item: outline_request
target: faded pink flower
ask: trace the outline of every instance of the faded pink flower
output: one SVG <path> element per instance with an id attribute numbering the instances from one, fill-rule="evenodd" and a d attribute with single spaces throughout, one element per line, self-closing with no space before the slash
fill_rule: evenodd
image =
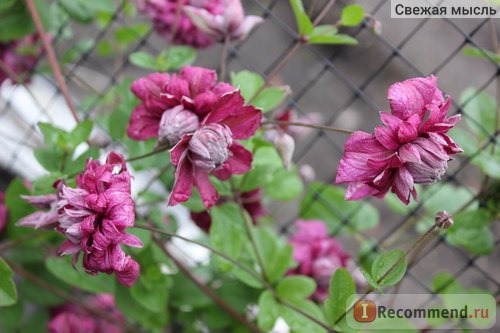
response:
<path id="1" fill-rule="evenodd" d="M 171 151 L 171 160 L 176 168 L 174 185 L 169 200 L 169 205 L 174 205 L 188 200 L 192 193 L 193 184 L 198 188 L 204 205 L 209 208 L 216 203 L 219 198 L 217 191 L 209 179 L 209 173 L 222 180 L 228 179 L 232 174 L 244 174 L 251 168 L 252 155 L 235 139 L 246 139 L 253 135 L 259 126 L 262 116 L 261 111 L 251 106 L 244 106 L 244 100 L 239 91 L 235 90 L 222 96 L 213 107 L 213 111 L 204 118 L 199 129 L 191 134 L 184 135 L 182 139 Z"/>
<path id="2" fill-rule="evenodd" d="M 299 264 L 296 268 L 289 270 L 288 274 L 298 274 L 312 277 L 316 282 L 317 288 L 312 297 L 318 301 L 324 301 L 328 294 L 329 283 L 331 278 L 337 269 L 342 267 L 350 269 L 355 266 L 349 255 L 337 241 L 328 235 L 328 231 L 326 226 L 322 221 L 316 220 L 297 220 L 295 223 L 297 229 L 295 233 L 290 237 L 289 241 L 293 248 L 293 258 Z"/>
<path id="3" fill-rule="evenodd" d="M 192 21 L 190 17 L 185 14 L 183 8 L 188 5 L 191 7 L 202 9 L 212 14 L 217 15 L 223 13 L 224 9 L 224 0 L 136 0 L 139 10 L 143 13 L 147 14 L 151 19 L 156 32 L 168 40 L 176 44 L 185 45 L 189 45 L 198 48 L 205 48 L 213 45 L 213 39 L 195 25 Z"/>
<path id="4" fill-rule="evenodd" d="M 98 161 L 89 160 L 83 173 L 76 178 L 77 188 L 71 188 L 58 181 L 57 185 L 58 193 L 40 196 L 24 196 L 25 200 L 38 207 L 49 209 L 48 211 L 38 211 L 20 220 L 17 225 L 50 228 L 55 228 L 66 236 L 67 240 L 61 245 L 60 251 L 61 255 L 74 254 L 73 263 L 75 264 L 80 253 L 83 252 L 83 267 L 90 274 L 101 272 L 116 274 L 119 282 L 127 286 L 131 286 L 137 278 L 139 273 L 139 265 L 130 256 L 126 255 L 120 246 L 121 244 L 137 247 L 142 247 L 141 241 L 135 236 L 126 233 L 125 228 L 134 226 L 134 205 L 130 192 L 130 175 L 127 170 L 123 156 L 112 152 L 108 156 L 105 164 L 101 165 Z"/>
<path id="5" fill-rule="evenodd" d="M 250 191 L 244 192 L 239 194 L 240 199 L 243 207 L 248 213 L 252 219 L 253 224 L 257 224 L 259 218 L 266 215 L 267 213 L 261 201 L 261 196 L 263 191 L 260 187 Z M 191 212 L 191 217 L 197 226 L 206 232 L 209 232 L 210 228 L 212 222 L 210 214 L 206 211 L 199 212 Z M 232 198 L 224 197 L 220 197 L 215 205 L 220 205 L 228 201 Z"/>
<path id="6" fill-rule="evenodd" d="M 129 137 L 138 140 L 144 140 L 157 137 L 160 142 L 173 146 L 181 139 L 184 134 L 192 133 L 198 128 L 201 121 L 213 108 L 216 102 L 223 94 L 235 90 L 231 85 L 224 83 L 217 83 L 217 75 L 215 71 L 200 67 L 186 66 L 178 74 L 154 73 L 134 81 L 131 87 L 132 92 L 143 102 L 132 111 L 127 132 Z"/>
<path id="7" fill-rule="evenodd" d="M 48 325 L 48 329 L 50 333 L 70 333 L 74 332 L 97 333 L 118 333 L 125 332 L 125 318 L 121 312 L 116 308 L 113 295 L 109 294 L 98 294 L 100 295 L 90 296 L 84 299 L 84 303 L 95 311 L 103 314 L 103 317 L 98 316 L 85 308 L 78 304 L 66 304 L 53 310 L 51 314 L 51 319 Z"/>
<path id="8" fill-rule="evenodd" d="M 3 192 L 0 192 L 0 234 L 6 226 L 8 221 L 8 210 L 5 204 L 5 196 Z"/>
<path id="9" fill-rule="evenodd" d="M 245 39 L 253 28 L 262 23 L 263 19 L 257 16 L 245 16 L 243 7 L 240 0 L 223 0 L 223 12 L 218 12 L 210 11 L 206 9 L 194 6 L 185 6 L 183 10 L 196 26 L 202 31 L 213 38 L 217 41 L 223 41 L 227 38 L 232 41 L 240 41 Z"/>
<path id="10" fill-rule="evenodd" d="M 0 62 L 10 70 L 10 72 L 14 73 L 20 81 L 14 83 L 24 83 L 30 80 L 30 71 L 34 68 L 37 58 L 42 50 L 40 42 L 37 34 L 32 34 L 18 40 L 0 43 Z M 0 84 L 7 79 L 10 78 L 9 73 L 0 68 Z"/>
<path id="11" fill-rule="evenodd" d="M 346 195 L 346 200 L 357 200 L 370 195 L 382 198 L 390 190 L 396 194 L 403 203 L 408 204 L 411 196 L 417 199 L 414 183 L 429 184 L 439 180 L 446 170 L 448 161 L 452 160 L 452 155 L 463 151 L 446 133 L 460 121 L 460 114 L 448 118 L 447 114 L 451 101 L 449 97 L 445 100 L 437 86 L 436 77 L 410 79 L 390 86 L 388 96 L 390 101 L 392 114 L 384 112 L 379 113 L 384 126 L 378 126 L 373 134 L 358 131 L 351 134 L 345 145 L 344 155 L 339 165 L 336 183 L 349 183 Z"/>

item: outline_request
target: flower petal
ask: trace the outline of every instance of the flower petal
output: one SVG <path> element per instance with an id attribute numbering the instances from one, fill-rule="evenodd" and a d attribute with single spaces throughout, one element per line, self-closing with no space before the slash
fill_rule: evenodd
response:
<path id="1" fill-rule="evenodd" d="M 185 151 L 183 155 L 179 160 L 177 166 L 175 174 L 175 179 L 173 188 L 169 198 L 168 205 L 171 206 L 175 205 L 179 203 L 187 201 L 192 194 L 192 190 L 194 178 L 194 168 L 192 164 L 189 160 L 187 156 L 187 151 Z"/>
<path id="2" fill-rule="evenodd" d="M 198 168 L 195 168 L 194 175 L 194 181 L 195 185 L 198 189 L 203 203 L 207 209 L 211 207 L 218 201 L 219 197 L 217 191 L 210 181 L 207 172 Z"/>

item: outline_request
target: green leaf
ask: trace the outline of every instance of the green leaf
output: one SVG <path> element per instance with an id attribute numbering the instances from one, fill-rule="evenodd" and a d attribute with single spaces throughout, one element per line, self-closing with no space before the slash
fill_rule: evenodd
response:
<path id="1" fill-rule="evenodd" d="M 483 173 L 491 177 L 496 179 L 500 178 L 500 156 L 498 153 L 494 155 L 489 154 L 487 151 L 483 151 L 473 158 L 471 162 L 479 167 Z"/>
<path id="2" fill-rule="evenodd" d="M 9 211 L 9 221 L 7 227 L 8 239 L 15 239 L 27 233 L 32 232 L 29 228 L 17 227 L 15 224 L 23 217 L 28 215 L 35 211 L 34 207 L 33 207 L 19 196 L 24 195 L 29 195 L 30 193 L 21 179 L 15 178 L 9 185 L 5 193 L 5 203 Z"/>
<path id="3" fill-rule="evenodd" d="M 48 148 L 36 148 L 33 152 L 35 157 L 42 167 L 44 167 L 47 171 L 52 172 L 59 172 L 63 169 L 67 156 L 63 152 L 52 147 Z"/>
<path id="4" fill-rule="evenodd" d="M 265 184 L 264 189 L 266 194 L 271 198 L 277 200 L 283 201 L 287 201 L 291 200 L 295 198 L 302 193 L 303 189 L 303 183 L 301 179 L 296 170 L 286 170 L 281 168 L 274 172 L 271 181 Z"/>
<path id="5" fill-rule="evenodd" d="M 20 301 L 10 306 L 2 307 L 0 311 L 1 311 L 0 322 L 0 331 L 7 333 L 14 333 L 19 332 L 19 328 L 23 318 L 23 305 Z"/>
<path id="6" fill-rule="evenodd" d="M 131 289 L 118 284 L 114 295 L 117 307 L 127 318 L 139 324 L 146 329 L 140 331 L 155 332 L 161 332 L 161 330 L 168 322 L 169 318 L 168 311 L 163 312 L 162 315 L 158 315 L 158 313 L 149 311 L 139 304 L 131 295 Z"/>
<path id="7" fill-rule="evenodd" d="M 451 244 L 457 246 L 462 246 L 466 249 L 473 254 L 478 255 L 487 255 L 491 253 L 494 249 L 495 244 L 494 237 L 491 231 L 487 226 L 476 228 L 463 228 L 459 229 L 455 232 L 449 230 L 446 237 L 446 241 Z"/>
<path id="8" fill-rule="evenodd" d="M 192 64 L 196 59 L 197 54 L 195 49 L 191 47 L 187 46 L 171 46 L 165 50 L 160 53 L 155 60 L 157 69 L 159 71 L 171 71 L 180 69 L 184 66 Z"/>
<path id="9" fill-rule="evenodd" d="M 30 15 L 26 7 L 22 1 L 18 1 L 13 5 L 9 6 L 9 8 L 4 10 L 0 11 L 0 42 L 4 42 L 19 39 L 33 32 L 35 28 Z"/>
<path id="10" fill-rule="evenodd" d="M 16 287 L 13 280 L 13 273 L 11 269 L 8 264 L 4 260 L 4 259 L 0 257 L 0 306 L 8 306 L 13 304 L 17 302 L 17 292 Z"/>
<path id="11" fill-rule="evenodd" d="M 68 144 L 74 149 L 75 148 L 80 144 L 86 141 L 89 137 L 93 127 L 93 123 L 91 120 L 87 119 L 88 120 L 81 121 L 69 134 L 68 140 Z"/>
<path id="12" fill-rule="evenodd" d="M 480 150 L 480 142 L 470 132 L 458 127 L 453 127 L 447 134 L 464 150 L 463 155 L 469 156 L 475 153 Z"/>
<path id="13" fill-rule="evenodd" d="M 83 268 L 73 269 L 70 256 L 60 257 L 62 258 L 50 257 L 46 260 L 45 265 L 49 272 L 62 281 L 72 286 L 89 292 L 100 293 L 102 292 L 113 293 L 115 289 L 115 278 L 114 276 L 101 273 L 101 274 L 93 276 L 84 272 Z"/>
<path id="14" fill-rule="evenodd" d="M 473 47 L 466 47 L 462 49 L 463 54 L 467 56 L 479 58 L 483 59 L 492 60 L 497 63 L 500 63 L 500 55 L 497 55 L 497 54 L 486 49 Z"/>
<path id="15" fill-rule="evenodd" d="M 432 283 L 432 292 L 442 294 L 447 293 L 458 294 L 463 293 L 463 288 L 460 284 L 451 273 L 443 272 L 438 274 L 433 278 Z"/>
<path id="16" fill-rule="evenodd" d="M 338 186 L 326 185 L 318 182 L 314 182 L 309 185 L 309 189 L 303 199 L 300 205 L 300 216 L 304 219 L 319 219 L 325 221 L 328 226 L 330 232 L 340 233 L 344 232 L 348 232 L 352 233 L 370 229 L 377 225 L 380 219 L 378 211 L 371 204 L 364 202 L 345 201 L 344 196 L 344 189 Z M 347 224 L 343 224 L 346 218 L 350 219 Z"/>
<path id="17" fill-rule="evenodd" d="M 69 175 L 71 175 L 83 172 L 85 168 L 87 160 L 91 159 L 96 160 L 99 158 L 100 151 L 96 148 L 90 148 L 84 152 L 75 159 L 65 165 L 64 172 Z"/>
<path id="18" fill-rule="evenodd" d="M 329 289 L 329 294 L 324 304 L 325 317 L 332 328 L 339 319 L 347 310 L 347 301 L 349 297 L 353 295 L 356 291 L 355 283 L 350 273 L 343 268 L 337 269 L 330 282 Z"/>
<path id="19" fill-rule="evenodd" d="M 6 10 L 10 8 L 15 4 L 17 0 L 2 0 L 4 1 L 0 2 L 0 12 L 6 11 Z"/>
<path id="20" fill-rule="evenodd" d="M 283 276 L 293 263 L 293 251 L 292 247 L 284 242 L 273 232 L 269 229 L 263 226 L 259 226 L 259 227 L 252 229 L 259 253 L 263 263 L 266 275 L 269 282 L 274 282 L 278 280 Z"/>
<path id="21" fill-rule="evenodd" d="M 146 309 L 152 312 L 161 313 L 167 312 L 166 311 L 168 296 L 168 289 L 167 277 L 160 272 L 158 266 L 144 267 L 149 270 L 154 269 L 159 271 L 160 278 L 149 279 L 153 281 L 147 281 L 148 279 L 147 274 L 141 274 L 130 290 L 130 294 L 134 300 Z"/>
<path id="22" fill-rule="evenodd" d="M 265 81 L 259 74 L 245 70 L 237 73 L 231 72 L 231 82 L 233 86 L 239 88 L 242 95 L 247 103 L 251 101 L 257 93 L 264 85 Z"/>
<path id="23" fill-rule="evenodd" d="M 355 4 L 352 4 L 348 5 L 343 8 L 340 21 L 342 25 L 350 27 L 353 27 L 358 25 L 361 24 L 365 16 L 365 12 L 363 8 L 359 5 Z"/>
<path id="24" fill-rule="evenodd" d="M 315 280 L 311 278 L 306 276 L 296 275 L 291 275 L 293 276 L 288 276 L 279 282 L 276 288 L 277 295 L 282 299 L 287 300 L 296 300 L 305 299 L 314 293 L 316 289 L 316 284 Z"/>
<path id="25" fill-rule="evenodd" d="M 364 270 L 365 269 L 361 269 L 361 271 L 366 280 L 370 286 L 371 286 L 375 289 L 380 289 L 381 286 L 379 284 L 369 272 Z"/>
<path id="26" fill-rule="evenodd" d="M 484 92 L 479 92 L 473 88 L 468 88 L 460 95 L 460 103 L 466 116 L 464 118 L 468 126 L 476 135 L 481 140 L 486 139 L 494 133 L 495 119 L 497 104 L 494 98 L 493 98 Z"/>
<path id="27" fill-rule="evenodd" d="M 69 49 L 61 56 L 61 62 L 64 63 L 68 63 L 76 61 L 76 60 L 82 56 L 82 54 L 89 52 L 92 48 L 94 44 L 94 40 L 92 39 L 82 39 L 75 44 Z"/>
<path id="28" fill-rule="evenodd" d="M 344 34 L 336 34 L 332 35 L 310 35 L 308 39 L 308 43 L 311 44 L 319 44 L 340 45 L 357 45 L 358 43 L 356 39 L 348 35 Z"/>
<path id="29" fill-rule="evenodd" d="M 239 207 L 234 203 L 227 203 L 225 204 L 213 207 L 210 212 L 212 222 L 209 235 L 211 244 L 214 248 L 228 255 L 237 260 L 239 257 L 243 248 L 245 237 L 244 221 Z M 219 267 L 223 270 L 228 270 L 233 266 L 231 263 L 221 258 L 217 257 L 216 261 L 219 263 Z"/>
<path id="30" fill-rule="evenodd" d="M 406 272 L 407 264 L 406 258 L 403 251 L 397 249 L 384 253 L 380 254 L 375 260 L 372 265 L 371 273 L 374 279 L 382 286 L 388 286 L 397 284 L 404 276 Z M 389 270 L 399 259 L 399 263 L 387 274 Z M 386 274 L 382 281 L 379 280 Z"/>
<path id="31" fill-rule="evenodd" d="M 429 197 L 430 199 L 425 201 L 424 206 L 430 216 L 434 216 L 438 211 L 445 210 L 449 212 L 457 212 L 461 207 L 472 199 L 474 195 L 471 191 L 464 187 L 459 187 L 449 184 L 443 184 L 440 186 L 429 187 L 424 197 Z M 473 210 L 478 205 L 470 204 L 467 210 Z M 453 197 L 453 201 L 449 199 Z"/>
<path id="32" fill-rule="evenodd" d="M 281 311 L 280 306 L 274 298 L 270 290 L 265 290 L 261 295 L 258 302 L 259 310 L 258 314 L 257 319 L 258 326 L 262 329 L 267 332 L 271 331 Z"/>
<path id="33" fill-rule="evenodd" d="M 135 24 L 126 26 L 122 26 L 116 29 L 114 34 L 116 40 L 122 47 L 126 47 L 133 43 L 137 42 L 141 38 L 146 35 L 146 34 L 151 28 L 149 23 L 137 23 Z"/>
<path id="34" fill-rule="evenodd" d="M 114 51 L 113 45 L 110 41 L 106 40 L 101 40 L 97 45 L 96 50 L 97 54 L 101 57 L 109 57 L 113 55 Z"/>
<path id="35" fill-rule="evenodd" d="M 261 108 L 264 113 L 271 111 L 280 106 L 286 97 L 289 88 L 284 86 L 282 87 L 270 87 L 265 89 L 257 95 L 257 97 L 253 100 L 252 104 L 257 108 Z"/>
<path id="36" fill-rule="evenodd" d="M 298 33 L 302 36 L 310 34 L 313 30 L 313 24 L 308 15 L 303 5 L 302 0 L 289 0 L 292 7 L 298 28 Z"/>
<path id="37" fill-rule="evenodd" d="M 129 59 L 130 63 L 144 69 L 153 70 L 157 70 L 157 63 L 155 58 L 148 53 L 144 51 L 136 51 L 138 52 L 134 52 L 129 55 Z"/>
<path id="38" fill-rule="evenodd" d="M 59 5 L 63 8 L 70 17 L 75 20 L 82 23 L 87 23 L 92 21 L 94 17 L 94 11 L 85 4 L 85 0 L 58 0 Z"/>

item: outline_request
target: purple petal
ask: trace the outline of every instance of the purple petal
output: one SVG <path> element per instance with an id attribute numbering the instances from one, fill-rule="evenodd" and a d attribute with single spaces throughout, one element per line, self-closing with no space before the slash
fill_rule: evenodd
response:
<path id="1" fill-rule="evenodd" d="M 189 89 L 192 96 L 196 96 L 209 90 L 216 84 L 217 80 L 217 73 L 213 70 L 200 67 L 186 66 L 181 70 L 180 74 L 189 84 Z"/>
<path id="2" fill-rule="evenodd" d="M 218 200 L 219 196 L 215 188 L 211 183 L 209 179 L 208 174 L 206 171 L 196 168 L 195 167 L 194 178 L 195 186 L 197 187 L 201 197 L 203 203 L 207 209 L 213 206 Z"/>
<path id="3" fill-rule="evenodd" d="M 187 153 L 183 153 L 185 154 L 180 158 L 179 158 L 175 174 L 175 179 L 174 184 L 168 203 L 169 207 L 177 204 L 188 200 L 192 193 L 192 189 L 194 180 L 194 169 L 192 164 L 187 157 Z"/>

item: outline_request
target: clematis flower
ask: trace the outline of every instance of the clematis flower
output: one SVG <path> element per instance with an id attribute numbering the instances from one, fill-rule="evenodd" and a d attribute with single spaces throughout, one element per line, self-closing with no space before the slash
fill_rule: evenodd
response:
<path id="1" fill-rule="evenodd" d="M 41 45 L 37 34 L 32 34 L 18 40 L 0 43 L 0 62 L 9 70 L 7 71 L 0 67 L 0 84 L 7 79 L 10 78 L 9 72 L 15 74 L 20 81 L 14 83 L 24 83 L 28 81 L 30 77 L 29 73 L 35 66 L 37 57 L 41 52 Z"/>
<path id="2" fill-rule="evenodd" d="M 213 44 L 213 39 L 195 25 L 191 18 L 184 13 L 183 8 L 188 5 L 192 7 L 202 9 L 212 14 L 217 15 L 223 13 L 224 9 L 224 0 L 136 0 L 140 12 L 147 14 L 151 19 L 156 32 L 162 36 L 167 40 L 176 44 L 192 46 L 196 48 L 207 48 Z"/>
<path id="3" fill-rule="evenodd" d="M 3 192 L 0 192 L 0 234 L 6 226 L 8 221 L 8 210 L 6 206 L 5 205 L 5 196 Z"/>
<path id="4" fill-rule="evenodd" d="M 128 136 L 136 140 L 144 140 L 157 137 L 160 143 L 172 147 L 186 134 L 194 132 L 198 128 L 201 121 L 213 108 L 216 102 L 223 94 L 235 90 L 231 85 L 224 83 L 217 83 L 217 75 L 215 71 L 200 67 L 186 66 L 178 74 L 154 73 L 134 81 L 131 87 L 132 92 L 143 102 L 133 110 L 129 123 L 127 131 Z"/>
<path id="5" fill-rule="evenodd" d="M 446 133 L 460 121 L 460 115 L 446 117 L 451 103 L 450 97 L 444 99 L 441 92 L 437 87 L 436 77 L 431 77 L 411 79 L 390 86 L 388 95 L 390 102 L 392 114 L 385 112 L 380 113 L 383 125 L 375 128 L 374 135 L 359 131 L 352 133 L 345 145 L 344 155 L 339 165 L 336 183 L 349 183 L 346 195 L 346 200 L 357 200 L 370 195 L 383 198 L 390 189 L 403 203 L 408 204 L 411 196 L 416 200 L 417 194 L 413 184 L 430 184 L 440 179 L 447 169 L 448 161 L 452 160 L 452 155 L 463 151 Z"/>
<path id="6" fill-rule="evenodd" d="M 298 274 L 312 277 L 316 282 L 317 288 L 312 297 L 318 301 L 324 301 L 328 294 L 328 290 L 330 279 L 337 269 L 343 267 L 354 272 L 356 266 L 350 258 L 349 254 L 343 249 L 342 245 L 333 238 L 328 235 L 328 231 L 326 226 L 322 221 L 316 220 L 298 220 L 295 222 L 296 232 L 288 239 L 293 248 L 293 258 L 299 265 L 295 268 L 289 270 L 288 274 Z M 361 283 L 362 278 L 357 274 L 352 275 Z"/>
<path id="7" fill-rule="evenodd" d="M 125 228 L 134 226 L 134 205 L 130 192 L 130 175 L 127 170 L 123 156 L 112 152 L 108 156 L 105 164 L 101 165 L 98 161 L 88 160 L 85 171 L 76 178 L 77 188 L 72 188 L 59 182 L 56 186 L 58 190 L 56 194 L 37 196 L 24 196 L 25 200 L 38 207 L 49 211 L 38 211 L 20 220 L 17 225 L 47 228 L 55 228 L 66 236 L 67 240 L 62 244 L 59 251 L 62 255 L 73 254 L 73 265 L 77 262 L 79 254 L 83 252 L 83 266 L 87 273 L 93 274 L 104 272 L 108 274 L 115 273 L 119 282 L 127 286 L 131 286 L 137 278 L 139 273 L 139 265 L 130 256 L 126 255 L 120 246 L 121 244 L 137 247 L 142 247 L 142 243 L 136 236 L 126 233 Z"/>
<path id="8" fill-rule="evenodd" d="M 223 41 L 227 38 L 232 41 L 240 41 L 245 39 L 253 28 L 262 23 L 263 19 L 257 16 L 247 16 L 245 17 L 243 8 L 240 0 L 223 0 L 223 7 L 224 8 L 223 13 L 211 12 L 203 8 L 192 6 L 185 6 L 183 10 L 196 26 L 202 31 L 213 38 L 217 41 Z"/>
<path id="9" fill-rule="evenodd" d="M 248 213 L 252 219 L 253 224 L 257 224 L 258 219 L 267 214 L 266 210 L 262 204 L 261 200 L 262 190 L 261 188 L 257 188 L 250 191 L 244 192 L 239 194 L 240 199 L 243 207 Z M 192 219 L 196 225 L 206 232 L 209 232 L 210 228 L 212 222 L 210 214 L 206 211 L 200 212 L 191 212 L 190 214 Z M 224 197 L 220 197 L 215 205 L 220 205 L 228 201 L 231 198 Z"/>
<path id="10" fill-rule="evenodd" d="M 198 130 L 191 134 L 184 135 L 180 142 L 171 151 L 171 161 L 176 168 L 174 185 L 169 200 L 169 205 L 174 205 L 188 200 L 192 193 L 193 184 L 198 188 L 204 205 L 209 208 L 216 203 L 219 198 L 217 191 L 209 179 L 209 173 L 222 180 L 227 180 L 232 174 L 244 174 L 251 168 L 252 154 L 235 140 L 240 139 L 246 139 L 253 135 L 259 126 L 262 116 L 261 111 L 251 106 L 244 106 L 244 100 L 239 91 L 235 90 L 222 96 L 217 102 L 210 113 L 203 119 Z"/>
<path id="11" fill-rule="evenodd" d="M 85 333 L 118 333 L 125 332 L 125 318 L 121 312 L 116 308 L 114 297 L 110 294 L 98 294 L 98 295 L 86 297 L 83 301 L 88 307 L 93 309 L 97 312 L 103 313 L 106 317 L 100 317 L 78 304 L 69 303 L 54 309 L 51 314 L 51 318 L 48 324 L 49 333 L 87 332 Z"/>

